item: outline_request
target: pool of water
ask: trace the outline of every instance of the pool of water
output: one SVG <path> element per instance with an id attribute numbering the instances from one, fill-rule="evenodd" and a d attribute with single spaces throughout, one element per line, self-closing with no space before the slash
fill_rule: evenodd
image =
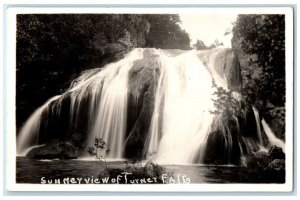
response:
<path id="1" fill-rule="evenodd" d="M 25 157 L 17 157 L 16 162 L 16 183 L 30 183 L 39 184 L 44 180 L 52 180 L 68 178 L 96 178 L 103 169 L 103 166 L 98 161 L 90 160 L 76 160 L 78 159 L 70 160 L 31 160 Z M 166 175 L 165 179 L 169 178 L 171 174 L 175 181 L 175 183 L 181 183 L 185 180 L 187 180 L 191 183 L 273 183 L 271 182 L 280 183 L 283 181 L 274 180 L 273 178 L 268 179 L 264 176 L 252 176 L 247 173 L 237 166 L 226 166 L 204 165 L 163 165 L 168 175 Z M 124 161 L 120 160 L 121 161 L 107 161 L 107 167 L 125 169 L 126 165 Z"/>

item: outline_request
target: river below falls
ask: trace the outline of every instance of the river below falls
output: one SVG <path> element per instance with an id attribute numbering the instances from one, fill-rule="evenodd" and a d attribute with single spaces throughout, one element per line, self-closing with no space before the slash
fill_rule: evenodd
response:
<path id="1" fill-rule="evenodd" d="M 40 184 L 43 176 L 45 180 L 51 180 L 69 178 L 80 178 L 97 177 L 101 170 L 99 166 L 99 162 L 91 160 L 31 160 L 25 157 L 17 157 L 16 162 L 16 183 L 29 183 Z M 163 165 L 165 168 L 167 173 L 172 174 L 178 184 L 178 177 L 182 182 L 182 178 L 190 178 L 190 183 L 266 183 L 271 182 L 268 180 L 260 181 L 259 178 L 251 177 L 251 180 L 245 179 L 246 174 L 237 166 L 225 165 L 221 166 L 211 165 Z M 127 166 L 124 161 L 107 161 L 107 166 L 110 168 L 119 168 L 123 169 Z"/>

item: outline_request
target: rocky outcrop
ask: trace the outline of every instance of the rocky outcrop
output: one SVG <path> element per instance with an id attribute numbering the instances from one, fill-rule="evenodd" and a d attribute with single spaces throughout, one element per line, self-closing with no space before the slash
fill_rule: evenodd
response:
<path id="1" fill-rule="evenodd" d="M 284 107 L 280 107 L 270 106 L 265 109 L 265 112 L 263 112 L 264 118 L 270 127 L 274 132 L 277 138 L 284 140 L 285 140 L 285 109 Z"/>
<path id="2" fill-rule="evenodd" d="M 133 66 L 129 73 L 129 90 L 130 92 L 129 97 L 128 110 L 127 137 L 125 147 L 125 157 L 130 158 L 142 158 L 142 153 L 144 145 L 149 129 L 154 108 L 156 90 L 160 71 L 159 72 L 160 61 L 156 55 L 151 55 L 151 50 L 147 50 L 143 53 L 148 54 L 147 57 L 139 61 L 136 61 Z"/>
<path id="3" fill-rule="evenodd" d="M 285 154 L 282 149 L 282 148 L 276 146 L 272 146 L 269 151 L 268 154 L 269 152 L 269 160 L 272 161 L 276 159 L 285 159 Z"/>
<path id="4" fill-rule="evenodd" d="M 249 182 L 253 182 L 266 183 L 264 182 L 273 183 L 284 183 L 285 181 L 285 162 L 284 155 L 281 148 L 274 146 L 272 146 L 268 153 L 264 154 L 249 154 L 244 157 L 245 158 L 245 162 L 243 166 L 241 167 L 241 171 L 243 175 L 242 180 L 244 180 Z"/>
<path id="5" fill-rule="evenodd" d="M 285 169 L 285 160 L 283 159 L 275 159 L 269 163 L 268 167 L 271 169 L 278 171 L 283 171 L 284 173 Z"/>
<path id="6" fill-rule="evenodd" d="M 78 148 L 74 147 L 71 143 L 63 142 L 58 140 L 54 140 L 49 143 L 43 146 L 35 148 L 28 152 L 28 154 L 26 156 L 31 159 L 73 159 L 77 158 L 80 152 Z"/>
<path id="7" fill-rule="evenodd" d="M 198 56 L 203 63 L 208 69 L 211 72 L 215 79 L 223 79 L 225 83 L 226 82 L 228 89 L 238 92 L 241 90 L 242 80 L 241 74 L 240 63 L 237 54 L 231 49 L 222 48 L 218 48 L 216 49 L 212 49 L 200 51 L 198 52 Z M 219 77 L 214 77 L 217 76 Z"/>

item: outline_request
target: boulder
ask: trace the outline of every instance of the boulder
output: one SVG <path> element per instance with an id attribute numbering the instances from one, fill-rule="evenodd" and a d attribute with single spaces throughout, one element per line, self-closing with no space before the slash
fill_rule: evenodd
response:
<path id="1" fill-rule="evenodd" d="M 268 167 L 273 170 L 279 171 L 283 170 L 284 172 L 285 168 L 285 160 L 283 159 L 275 159 L 269 163 Z"/>
<path id="2" fill-rule="evenodd" d="M 268 155 L 264 154 L 259 154 L 259 156 L 255 153 L 251 153 L 247 155 L 246 154 L 245 159 L 246 159 L 245 166 L 247 169 L 255 172 L 260 171 L 266 169 L 269 163 Z"/>
<path id="3" fill-rule="evenodd" d="M 43 146 L 35 148 L 28 152 L 28 154 L 26 156 L 31 159 L 73 159 L 77 158 L 80 152 L 79 149 L 78 149 L 71 144 L 67 142 L 62 142 L 58 140 L 55 140 Z"/>
<path id="4" fill-rule="evenodd" d="M 241 167 L 240 176 L 241 180 L 245 182 L 252 183 L 284 183 L 285 181 L 285 161 L 282 159 L 276 159 L 270 162 L 268 156 L 266 155 L 262 157 L 258 158 L 253 154 L 248 154 L 246 160 L 246 165 L 245 165 Z"/>
<path id="5" fill-rule="evenodd" d="M 271 161 L 277 159 L 285 159 L 285 154 L 282 149 L 282 148 L 276 146 L 272 146 L 269 151 L 268 154 L 269 152 L 269 157 Z"/>

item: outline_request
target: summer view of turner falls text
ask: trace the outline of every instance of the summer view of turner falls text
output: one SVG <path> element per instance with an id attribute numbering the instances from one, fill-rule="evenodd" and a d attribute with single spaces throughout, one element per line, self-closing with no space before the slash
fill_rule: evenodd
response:
<path id="1" fill-rule="evenodd" d="M 16 175 L 16 183 L 47 184 L 167 184 L 212 183 L 285 183 L 285 99 L 285 15 L 269 14 L 241 14 L 231 17 L 231 21 L 224 15 L 211 15 L 210 27 L 202 23 L 205 15 L 157 14 L 17 14 L 16 117 L 17 136 Z"/>

